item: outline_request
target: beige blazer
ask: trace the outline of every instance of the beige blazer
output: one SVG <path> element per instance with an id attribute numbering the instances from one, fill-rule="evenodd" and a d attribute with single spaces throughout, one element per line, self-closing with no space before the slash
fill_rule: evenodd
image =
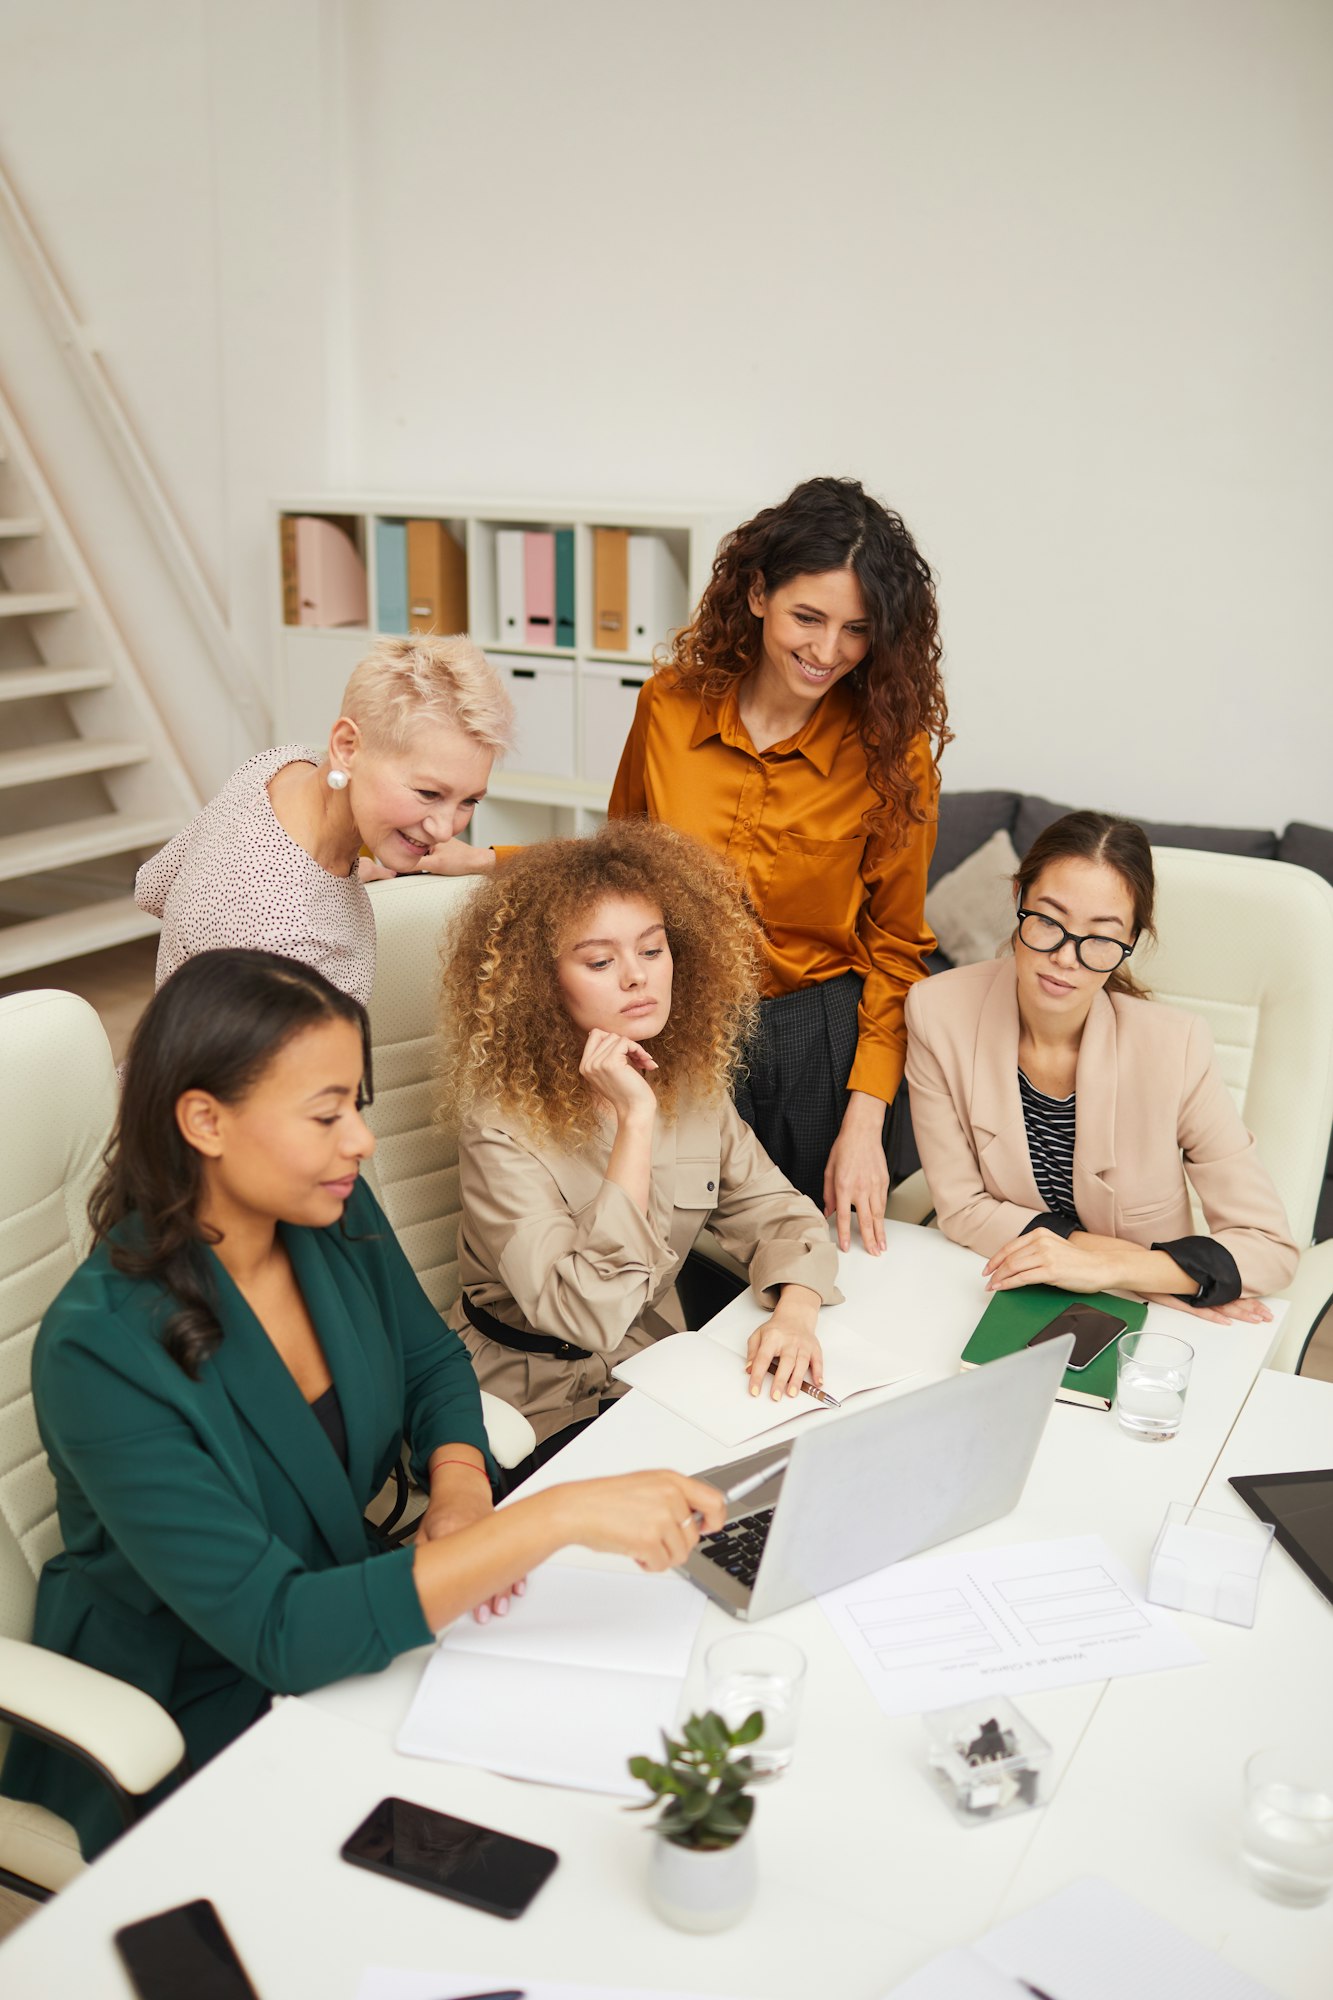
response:
<path id="1" fill-rule="evenodd" d="M 1076 1210 L 1087 1232 L 1151 1245 L 1195 1234 L 1185 1177 L 1194 1185 L 1212 1236 L 1234 1256 L 1247 1295 L 1278 1291 L 1294 1276 L 1299 1256 L 1280 1200 L 1217 1067 L 1206 1023 L 1183 1010 L 1102 990 L 1092 1004 L 1078 1052 L 1073 1190 Z M 941 1228 L 951 1238 L 989 1257 L 1045 1210 L 1033 1176 L 1017 1081 L 1019 1025 L 1015 966 L 1006 958 L 954 969 L 909 988 L 907 1076 L 914 1132 Z"/>
<path id="2" fill-rule="evenodd" d="M 460 1133 L 461 1216 L 457 1241 L 462 1293 L 510 1326 L 563 1339 L 588 1351 L 579 1361 L 516 1353 L 475 1330 L 457 1305 L 448 1316 L 471 1352 L 481 1386 L 522 1410 L 541 1439 L 596 1412 L 602 1399 L 622 1392 L 610 1375 L 615 1364 L 675 1327 L 658 1309 L 669 1301 L 678 1267 L 707 1223 L 723 1246 L 747 1266 L 755 1294 L 770 1307 L 784 1283 L 808 1285 L 826 1303 L 837 1303 L 836 1256 L 823 1215 L 776 1168 L 729 1100 L 685 1106 L 675 1124 L 658 1119 L 653 1144 L 649 1215 L 645 1216 L 620 1187 L 605 1180 L 610 1138 L 579 1155 L 535 1141 L 522 1123 L 493 1109 L 465 1120 Z"/>

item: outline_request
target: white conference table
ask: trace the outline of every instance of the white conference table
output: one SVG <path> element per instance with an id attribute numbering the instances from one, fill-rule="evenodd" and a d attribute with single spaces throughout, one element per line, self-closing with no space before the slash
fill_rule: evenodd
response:
<path id="1" fill-rule="evenodd" d="M 460 1971 L 485 1984 L 540 1977 L 777 2000 L 828 1990 L 843 2000 L 872 2000 L 942 1947 L 968 1939 L 1075 1873 L 1103 1872 L 1294 1999 L 1326 1993 L 1333 1911 L 1287 1912 L 1242 1887 L 1233 1858 L 1240 1766 L 1272 1709 L 1310 1729 L 1327 1728 L 1327 1674 L 1271 1678 L 1289 1643 L 1333 1665 L 1330 1608 L 1275 1548 L 1254 1633 L 1183 1618 L 1210 1658 L 1203 1667 L 1022 1697 L 1021 1706 L 1054 1747 L 1055 1792 L 1045 1809 L 987 1827 L 960 1829 L 927 1782 L 919 1718 L 885 1719 L 816 1604 L 771 1620 L 808 1652 L 808 1682 L 795 1762 L 782 1783 L 760 1793 L 756 1820 L 761 1892 L 745 1921 L 717 1938 L 684 1937 L 654 1919 L 643 1894 L 648 1833 L 616 1801 L 398 1756 L 391 1746 L 427 1654 L 410 1654 L 382 1673 L 282 1704 L 0 1948 L 0 1990 L 11 2000 L 69 1990 L 93 2000 L 130 1993 L 109 1940 L 119 1925 L 199 1894 L 215 1901 L 263 2000 L 351 2000 L 366 1964 Z M 1274 1341 L 1271 1328 L 1197 1326 L 1195 1369 L 1179 1438 L 1154 1447 L 1121 1435 L 1112 1415 L 1061 1405 L 1054 1409 L 1018 1510 L 955 1547 L 1098 1532 L 1140 1576 L 1167 1502 L 1201 1495 Z M 392 1792 L 556 1847 L 562 1865 L 523 1919 L 513 1926 L 349 1868 L 337 1859 L 341 1841 L 379 1798 Z M 985 1303 L 979 1260 L 931 1232 L 892 1224 L 883 1260 L 856 1249 L 842 1261 L 842 1286 L 863 1330 L 909 1347 L 925 1378 L 950 1372 Z M 539 1479 L 582 1477 L 662 1462 L 692 1471 L 728 1455 L 708 1435 L 633 1393 L 581 1437 Z M 697 1695 L 701 1653 L 732 1621 L 708 1607 L 687 1695 Z M 1261 1436 L 1259 1471 L 1303 1462 Z M 1117 1803 L 1113 1836 L 1102 1837 L 1098 1792 L 1108 1784 Z M 1260 1411 L 1272 1380 L 1298 1398 L 1323 1386 L 1264 1376 Z M 1193 1801 L 1216 1790 L 1230 1803 L 1196 1812 Z M 1307 1451 L 1333 1461 L 1333 1434 L 1323 1413 L 1326 1442 Z M 1326 1400 L 1315 1394 L 1309 1422 L 1317 1435 Z M 1184 1331 L 1183 1315 L 1154 1308 L 1172 1331 Z M 1176 1905 L 1172 1883 L 1183 1869 L 1191 1889 Z M 1214 1718 L 1206 1741 L 1190 1724 L 1193 1716 Z"/>
<path id="2" fill-rule="evenodd" d="M 1250 1889 L 1239 1858 L 1243 1765 L 1253 1751 L 1288 1741 L 1333 1746 L 1333 1606 L 1275 1541 L 1265 1564 L 1256 1623 L 1252 1631 L 1204 1618 L 1181 1619 L 1209 1660 L 1205 1669 L 1109 1682 L 1061 1788 L 1057 1810 L 1046 1813 L 999 1914 L 1009 1916 L 1082 1874 L 1101 1873 L 1280 1994 L 1319 1996 L 1333 1994 L 1333 1897 L 1318 1909 L 1282 1909 Z M 1200 1499 L 1204 1507 L 1253 1519 L 1229 1481 L 1232 1476 L 1333 1467 L 1333 1384 L 1265 1371 L 1259 1376 Z"/>

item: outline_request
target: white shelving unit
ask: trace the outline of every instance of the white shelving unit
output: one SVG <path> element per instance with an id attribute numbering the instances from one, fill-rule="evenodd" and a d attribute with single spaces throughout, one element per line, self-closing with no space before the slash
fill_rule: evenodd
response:
<path id="1" fill-rule="evenodd" d="M 370 616 L 381 599 L 375 567 L 375 520 L 443 520 L 466 549 L 468 630 L 507 683 L 517 714 L 517 746 L 506 764 L 496 771 L 472 834 L 476 840 L 501 843 L 588 832 L 601 821 L 640 687 L 652 668 L 654 650 L 670 638 L 665 630 L 640 650 L 609 651 L 593 645 L 594 532 L 601 527 L 656 534 L 667 542 L 686 581 L 689 607 L 696 604 L 708 580 L 718 543 L 743 513 L 616 504 L 588 506 L 536 500 L 500 501 L 343 492 L 293 496 L 279 501 L 273 533 L 275 606 L 281 619 L 282 602 L 279 525 L 283 516 L 300 514 L 353 519 L 367 567 Z M 503 528 L 574 531 L 575 646 L 530 647 L 499 638 L 496 533 Z M 347 678 L 377 636 L 374 628 L 281 626 L 276 680 L 279 739 L 320 744 L 326 736 Z"/>

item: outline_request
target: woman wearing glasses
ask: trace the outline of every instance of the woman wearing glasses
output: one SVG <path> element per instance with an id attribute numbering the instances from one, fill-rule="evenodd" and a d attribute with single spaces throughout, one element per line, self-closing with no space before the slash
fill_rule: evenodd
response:
<path id="1" fill-rule="evenodd" d="M 1151 1001 L 1125 965 L 1140 937 L 1153 935 L 1154 882 L 1151 849 L 1140 826 L 1104 815 L 1080 811 L 1063 817 L 1037 837 L 1015 876 L 1016 916 L 1013 956 L 959 968 L 909 988 L 907 1077 L 918 1146 L 943 1233 L 988 1257 L 984 1275 L 992 1291 L 1043 1282 L 1080 1293 L 1119 1287 L 1215 1320 L 1271 1318 L 1257 1295 L 1279 1289 L 1292 1278 L 1299 1258 L 1281 1202 L 1218 1070 L 1206 1025 L 1194 1015 Z M 1200 1200 L 1211 1234 L 1193 1234 L 1186 1175 Z"/>

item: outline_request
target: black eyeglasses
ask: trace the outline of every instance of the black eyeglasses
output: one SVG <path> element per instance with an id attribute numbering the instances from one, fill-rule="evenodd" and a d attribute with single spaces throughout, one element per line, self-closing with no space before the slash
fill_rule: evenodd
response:
<path id="1" fill-rule="evenodd" d="M 1097 973 L 1114 972 L 1136 947 L 1137 936 L 1127 944 L 1106 936 L 1073 934 L 1048 915 L 1021 908 L 1017 910 L 1019 937 L 1028 948 L 1043 954 L 1053 954 L 1067 942 L 1074 944 L 1077 959 L 1087 969 Z"/>

